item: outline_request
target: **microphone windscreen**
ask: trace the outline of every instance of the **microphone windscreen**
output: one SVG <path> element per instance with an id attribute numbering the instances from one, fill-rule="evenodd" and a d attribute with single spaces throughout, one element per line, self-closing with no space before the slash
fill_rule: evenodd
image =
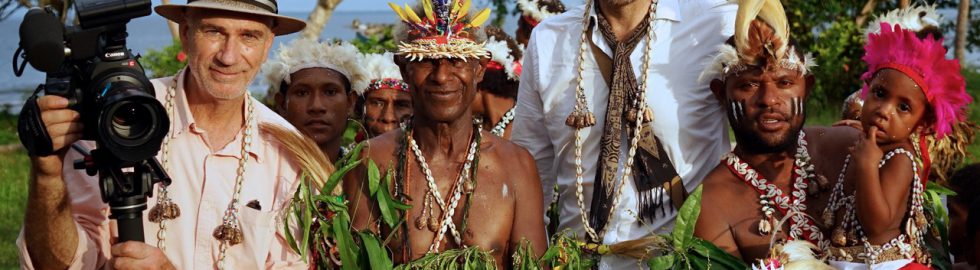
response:
<path id="1" fill-rule="evenodd" d="M 43 72 L 54 72 L 59 70 L 65 58 L 64 31 L 64 27 L 58 18 L 52 14 L 38 8 L 35 8 L 28 11 L 25 15 L 19 29 L 20 41 L 20 45 L 26 52 L 28 62 L 36 69 Z"/>

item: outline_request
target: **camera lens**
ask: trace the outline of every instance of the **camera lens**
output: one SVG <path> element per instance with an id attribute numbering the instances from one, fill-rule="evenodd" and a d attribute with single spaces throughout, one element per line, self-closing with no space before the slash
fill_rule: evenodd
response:
<path id="1" fill-rule="evenodd" d="M 169 119 L 164 108 L 155 98 L 142 89 L 126 87 L 122 88 L 110 89 L 103 103 L 99 105 L 100 111 L 97 126 L 99 147 L 107 149 L 112 155 L 122 161 L 140 161 L 154 157 L 159 150 L 163 139 L 166 135 L 169 127 Z M 113 84 L 123 86 L 123 84 Z"/>
<path id="2" fill-rule="evenodd" d="M 111 120 L 111 129 L 113 133 L 123 139 L 132 140 L 140 138 L 149 132 L 151 126 L 150 121 L 146 120 L 150 119 L 150 113 L 146 107 L 135 103 L 128 103 L 120 106 L 113 114 Z"/>

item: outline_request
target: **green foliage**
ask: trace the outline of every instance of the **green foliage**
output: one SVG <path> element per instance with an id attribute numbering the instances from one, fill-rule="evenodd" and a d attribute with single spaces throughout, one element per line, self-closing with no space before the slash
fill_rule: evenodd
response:
<path id="1" fill-rule="evenodd" d="M 493 256 L 477 247 L 470 247 L 462 249 L 452 249 L 437 253 L 430 253 L 421 258 L 405 264 L 400 265 L 394 270 L 428 270 L 432 269 L 449 270 L 469 270 L 496 269 L 496 262 Z"/>
<path id="2" fill-rule="evenodd" d="M 491 22 L 495 27 L 503 28 L 503 24 L 506 20 L 509 13 L 508 8 L 508 3 L 515 3 L 510 0 L 488 0 L 490 3 L 490 8 L 492 8 L 493 19 Z M 515 7 L 513 12 L 520 10 Z"/>
<path id="3" fill-rule="evenodd" d="M 145 56 L 138 61 L 141 63 L 146 70 L 150 71 L 150 78 L 156 78 L 165 77 L 174 75 L 186 65 L 186 58 L 182 60 L 177 58 L 181 54 L 182 48 L 179 40 L 174 40 L 171 44 L 159 50 L 149 50 Z"/>
<path id="4" fill-rule="evenodd" d="M 2 153 L 0 157 L 0 177 L 5 182 L 0 187 L 0 220 L 0 269 L 19 269 L 18 251 L 15 241 L 18 236 L 24 221 L 24 216 L 29 187 L 28 178 L 31 164 L 27 154 L 23 149 L 12 152 Z M 6 128 L 9 124 L 3 123 L 0 128 Z M 7 135 L 4 131 L 0 134 Z"/>
<path id="5" fill-rule="evenodd" d="M 351 42 L 354 46 L 358 48 L 361 53 L 375 53 L 392 52 L 397 49 L 393 32 L 394 25 L 383 25 L 385 26 L 380 26 L 382 30 L 371 33 L 364 33 L 360 32 L 356 33 L 356 37 Z"/>
<path id="6" fill-rule="evenodd" d="M 951 197 L 956 195 L 955 192 L 934 182 L 930 181 L 927 185 L 924 195 L 924 207 L 926 212 L 932 221 L 930 235 L 934 235 L 938 236 L 939 243 L 935 243 L 927 242 L 927 249 L 931 254 L 932 262 L 931 266 L 935 269 L 947 270 L 952 269 L 951 263 L 948 231 L 949 217 L 945 207 L 942 201 L 942 197 Z"/>
<path id="7" fill-rule="evenodd" d="M 551 241 L 551 245 L 542 256 L 540 260 L 542 264 L 550 267 L 553 269 L 563 268 L 572 270 L 577 269 L 590 269 L 597 263 L 597 259 L 590 254 L 584 253 L 584 243 L 575 239 L 573 234 L 568 230 L 555 234 Z"/>
<path id="8" fill-rule="evenodd" d="M 537 270 L 541 269 L 540 263 L 536 257 L 532 246 L 529 240 L 525 239 L 522 239 L 519 244 L 517 249 L 512 255 L 512 269 L 527 270 Z"/>
<path id="9" fill-rule="evenodd" d="M 694 230 L 700 211 L 702 189 L 700 185 L 683 204 L 676 219 L 673 231 L 668 235 L 657 235 L 665 240 L 666 246 L 653 248 L 665 250 L 664 253 L 645 262 L 651 270 L 682 269 L 745 269 L 749 268 L 745 263 L 707 241 L 694 237 Z M 545 265 L 555 268 L 561 268 L 574 270 L 591 268 L 597 262 L 598 256 L 586 248 L 586 244 L 574 239 L 565 231 L 554 238 L 551 246 L 542 257 L 541 262 Z M 599 247 L 600 253 L 603 248 Z"/>
<path id="10" fill-rule="evenodd" d="M 861 84 L 860 76 L 867 69 L 866 64 L 860 59 L 863 55 L 863 45 L 864 39 L 862 35 L 863 29 L 859 29 L 852 20 L 841 20 L 834 22 L 824 31 L 820 35 L 809 51 L 818 56 L 817 61 L 818 66 L 813 70 L 816 78 L 816 83 L 811 93 L 810 100 L 811 104 L 834 107 L 840 107 L 844 98 L 860 88 Z"/>
<path id="11" fill-rule="evenodd" d="M 803 51 L 812 53 L 818 66 L 812 71 L 815 77 L 815 86 L 812 90 L 809 100 L 811 107 L 828 107 L 838 109 L 847 95 L 860 88 L 860 74 L 864 72 L 865 66 L 860 58 L 863 54 L 863 32 L 864 26 L 858 26 L 853 19 L 860 13 L 865 1 L 829 1 L 783 0 L 790 26 L 791 38 L 797 42 L 797 47 Z"/>
<path id="12" fill-rule="evenodd" d="M 355 232 L 351 226 L 351 220 L 346 201 L 342 195 L 330 195 L 330 191 L 334 190 L 346 174 L 360 163 L 360 154 L 364 146 L 362 144 L 356 146 L 351 152 L 339 159 L 336 165 L 338 169 L 328 179 L 326 184 L 317 192 L 303 175 L 292 201 L 286 210 L 283 232 L 287 242 L 291 248 L 320 269 L 365 269 L 360 266 L 369 266 L 373 269 L 391 269 L 393 265 L 384 244 L 372 232 Z M 300 235 L 294 235 L 291 224 L 300 230 Z M 343 262 L 340 266 L 336 262 Z"/>
<path id="13" fill-rule="evenodd" d="M 700 239 L 693 236 L 694 228 L 700 213 L 702 188 L 700 185 L 684 203 L 680 210 L 676 220 L 674 229 L 670 235 L 665 237 L 672 240 L 672 252 L 651 260 L 647 263 L 651 270 L 664 269 L 745 269 L 749 268 L 741 260 L 714 246 L 711 242 Z"/>

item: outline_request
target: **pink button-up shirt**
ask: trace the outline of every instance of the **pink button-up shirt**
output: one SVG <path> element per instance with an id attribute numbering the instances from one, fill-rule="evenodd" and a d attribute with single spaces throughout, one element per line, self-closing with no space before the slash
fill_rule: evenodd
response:
<path id="1" fill-rule="evenodd" d="M 152 80 L 157 98 L 165 105 L 165 95 L 168 88 L 176 86 L 169 156 L 169 174 L 173 181 L 168 190 L 171 198 L 180 208 L 181 214 L 177 219 L 167 222 L 165 254 L 178 269 L 208 269 L 217 267 L 220 243 L 211 235 L 215 228 L 221 224 L 223 215 L 233 196 L 243 137 L 242 132 L 230 143 L 220 150 L 212 151 L 207 139 L 208 132 L 197 126 L 187 105 L 182 72 L 175 78 L 171 77 Z M 240 200 L 239 218 L 244 234 L 244 242 L 228 248 L 225 263 L 226 269 L 303 268 L 307 265 L 284 241 L 282 215 L 298 184 L 296 167 L 287 160 L 286 153 L 264 134 L 259 134 L 256 126 L 258 122 L 274 123 L 294 130 L 288 122 L 253 98 L 255 118 L 252 128 L 256 130 L 245 171 Z M 109 268 L 110 248 L 117 236 L 115 221 L 108 218 L 110 208 L 101 200 L 97 178 L 86 175 L 84 171 L 73 169 L 73 161 L 82 157 L 80 153 L 72 149 L 66 156 L 64 172 L 79 240 L 70 269 Z M 156 246 L 159 224 L 148 221 L 148 211 L 143 211 L 145 243 Z M 22 231 L 17 241 L 22 267 L 32 268 L 31 257 L 26 248 Z M 258 201 L 262 210 L 257 210 L 244 205 L 254 200 Z M 148 210 L 156 206 L 156 197 L 148 198 Z M 84 145 L 90 149 L 95 147 L 94 141 L 83 141 Z M 157 158 L 162 161 L 162 151 Z"/>

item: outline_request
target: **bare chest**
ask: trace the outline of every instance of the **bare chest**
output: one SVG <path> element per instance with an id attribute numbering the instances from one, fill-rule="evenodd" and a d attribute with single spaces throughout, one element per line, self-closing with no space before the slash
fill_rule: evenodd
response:
<path id="1" fill-rule="evenodd" d="M 404 171 L 404 192 L 409 199 L 408 203 L 413 207 L 405 212 L 406 226 L 402 226 L 389 244 L 395 254 L 396 261 L 404 262 L 420 258 L 430 251 L 439 251 L 459 248 L 463 246 L 474 246 L 492 252 L 500 267 L 506 260 L 515 212 L 516 197 L 504 170 L 498 168 L 494 157 L 488 156 L 477 160 L 474 181 L 469 183 L 467 178 L 460 180 L 460 173 L 463 163 L 437 162 L 428 164 L 432 173 L 431 178 L 427 178 L 421 167 L 413 158 L 409 158 Z M 447 221 L 450 216 L 451 223 Z"/>

